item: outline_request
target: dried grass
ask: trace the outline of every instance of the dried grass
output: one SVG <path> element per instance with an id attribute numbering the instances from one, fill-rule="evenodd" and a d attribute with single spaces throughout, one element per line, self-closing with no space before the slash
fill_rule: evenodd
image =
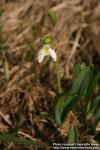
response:
<path id="1" fill-rule="evenodd" d="M 75 63 L 84 61 L 89 64 L 93 64 L 95 60 L 93 59 L 96 54 L 98 58 L 100 54 L 100 46 L 99 42 L 100 38 L 100 2 L 97 0 L 83 0 L 51 0 L 53 1 L 43 0 L 44 1 L 38 0 L 35 1 L 31 0 L 19 0 L 13 1 L 7 0 L 0 0 L 0 15 L 0 24 L 2 27 L 2 33 L 5 43 L 7 46 L 5 53 L 9 64 L 10 80 L 6 81 L 4 75 L 2 65 L 0 67 L 0 126 L 0 133 L 5 133 L 11 128 L 19 127 L 18 128 L 19 131 L 21 129 L 31 137 L 39 139 L 38 132 L 42 132 L 45 131 L 45 124 L 42 119 L 42 118 L 38 116 L 40 111 L 47 111 L 51 109 L 53 98 L 55 94 L 55 87 L 54 83 L 55 75 L 52 65 L 51 65 L 46 75 L 46 77 L 49 73 L 48 84 L 42 84 L 46 82 L 44 77 L 42 82 L 38 78 L 43 70 L 37 63 L 36 58 L 37 52 L 41 45 L 41 37 L 49 33 L 55 38 L 57 51 L 58 56 L 61 63 L 61 69 L 62 83 L 64 82 L 66 85 L 72 78 L 73 68 Z M 25 55 L 27 55 L 29 43 L 32 40 L 34 44 L 33 51 L 34 55 L 33 59 L 29 62 L 25 62 L 23 66 L 21 66 L 22 58 Z M 47 135 L 43 135 L 41 139 L 43 142 L 44 137 L 50 140 L 49 133 L 53 138 L 57 138 L 51 134 L 51 127 L 48 127 Z M 9 145 L 8 143 L 8 147 L 14 147 L 16 150 L 19 149 L 16 145 Z M 3 60 L 2 55 L 0 62 L 2 63 Z M 70 128 L 70 123 L 67 127 L 67 131 L 69 126 Z M 30 146 L 30 150 L 34 150 Z M 9 116 L 7 120 L 6 116 Z M 56 135 L 56 130 L 54 134 Z M 54 73 L 50 73 L 50 71 Z M 58 134 L 62 134 L 62 132 Z M 54 17 L 53 19 L 52 14 Z"/>

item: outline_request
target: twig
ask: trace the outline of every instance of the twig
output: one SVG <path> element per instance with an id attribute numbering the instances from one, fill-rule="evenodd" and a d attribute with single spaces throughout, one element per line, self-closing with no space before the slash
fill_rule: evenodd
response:
<path id="1" fill-rule="evenodd" d="M 77 34 L 76 37 L 75 42 L 74 40 L 74 45 L 73 45 L 71 53 L 68 59 L 67 63 L 69 63 L 71 59 L 74 55 L 76 51 L 78 46 L 79 46 L 79 42 L 81 35 L 82 29 L 84 28 L 80 27 L 80 29 L 79 29 Z"/>
<path id="2" fill-rule="evenodd" d="M 30 135 L 25 133 L 21 131 L 18 131 L 18 134 L 25 136 L 27 138 L 31 139 L 32 141 L 36 141 L 36 139 L 31 137 Z"/>
<path id="3" fill-rule="evenodd" d="M 61 3 L 63 4 L 58 4 L 58 5 L 53 7 L 52 9 L 51 7 L 51 11 L 56 11 L 60 10 L 64 8 L 66 8 L 66 2 Z"/>
<path id="4" fill-rule="evenodd" d="M 8 124 L 11 126 L 12 124 L 2 112 L 0 110 L 0 115 L 7 123 Z"/>
<path id="5" fill-rule="evenodd" d="M 36 139 L 32 137 L 28 134 L 21 131 L 18 131 L 18 134 L 25 136 L 27 138 L 28 138 L 34 142 L 38 143 L 39 144 L 43 147 L 44 147 L 48 150 L 49 150 L 50 146 L 48 144 Z"/>

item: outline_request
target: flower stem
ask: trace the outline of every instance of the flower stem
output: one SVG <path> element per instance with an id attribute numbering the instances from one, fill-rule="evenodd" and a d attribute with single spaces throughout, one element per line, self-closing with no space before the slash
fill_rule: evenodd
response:
<path id="1" fill-rule="evenodd" d="M 55 64 L 57 76 L 57 83 L 58 89 L 58 93 L 62 93 L 61 83 L 60 76 L 60 70 L 58 61 L 56 61 Z"/>

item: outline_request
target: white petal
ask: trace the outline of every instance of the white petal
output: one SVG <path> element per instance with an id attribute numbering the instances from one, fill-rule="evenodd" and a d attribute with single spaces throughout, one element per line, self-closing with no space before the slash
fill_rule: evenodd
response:
<path id="1" fill-rule="evenodd" d="M 54 49 L 50 48 L 49 47 L 49 51 L 50 55 L 55 62 L 57 60 L 57 56 Z"/>
<path id="2" fill-rule="evenodd" d="M 42 62 L 44 57 L 44 53 L 43 49 L 40 49 L 38 53 L 38 54 L 37 58 L 39 63 L 41 63 Z"/>

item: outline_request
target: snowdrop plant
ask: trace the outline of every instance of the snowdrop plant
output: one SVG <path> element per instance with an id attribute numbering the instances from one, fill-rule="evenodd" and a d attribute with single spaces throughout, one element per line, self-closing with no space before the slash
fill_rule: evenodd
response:
<path id="1" fill-rule="evenodd" d="M 42 63 L 42 62 L 46 56 L 51 57 L 54 63 L 56 68 L 57 78 L 58 93 L 61 93 L 62 91 L 61 86 L 60 75 L 60 71 L 58 61 L 56 52 L 54 48 L 53 47 L 53 38 L 52 37 L 47 35 L 47 37 L 46 35 L 43 39 L 43 46 L 39 51 L 37 57 L 38 62 L 41 63 Z"/>
<path id="2" fill-rule="evenodd" d="M 84 99 L 84 107 L 82 112 L 83 114 L 83 120 L 82 124 L 86 126 L 86 122 L 88 114 L 89 114 L 93 115 L 94 119 L 94 123 L 92 125 L 93 127 L 92 132 L 94 132 L 95 140 L 98 141 L 99 141 L 98 134 L 99 136 L 99 132 L 96 130 L 98 126 L 98 122 L 100 121 L 100 107 L 98 107 L 100 103 L 100 93 L 95 99 L 94 95 L 94 91 L 98 82 L 99 82 L 100 78 L 100 72 L 99 72 L 95 74 L 95 70 L 90 66 L 86 66 L 84 63 L 75 65 L 75 78 L 73 81 L 73 83 L 71 89 L 66 92 L 67 91 L 62 91 L 61 84 L 60 76 L 60 72 L 58 60 L 57 56 L 56 51 L 53 46 L 53 39 L 49 36 L 45 36 L 43 39 L 43 47 L 39 50 L 37 58 L 39 63 L 40 63 L 44 60 L 45 56 L 53 58 L 51 60 L 54 62 L 56 70 L 57 76 L 57 82 L 58 90 L 55 97 L 54 98 L 53 108 L 53 112 L 52 113 L 50 109 L 50 112 L 42 112 L 41 115 L 43 115 L 47 117 L 49 121 L 54 122 L 56 123 L 57 127 L 61 126 L 66 120 L 66 119 L 68 115 L 75 107 L 80 101 L 82 99 Z M 74 119 L 72 125 L 69 129 L 68 134 L 68 143 L 76 143 L 78 140 L 76 124 L 76 122 Z"/>

